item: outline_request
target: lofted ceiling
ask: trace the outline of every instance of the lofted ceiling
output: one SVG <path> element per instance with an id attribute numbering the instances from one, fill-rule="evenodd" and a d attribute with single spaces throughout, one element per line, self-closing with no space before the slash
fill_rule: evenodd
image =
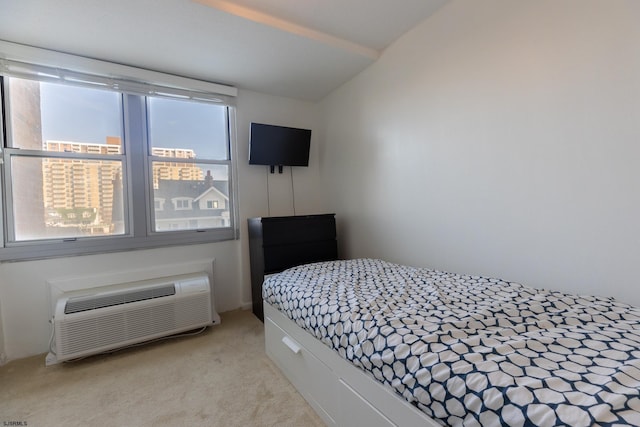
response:
<path id="1" fill-rule="evenodd" d="M 440 8 L 448 0 L 108 0 L 0 0 L 0 40 L 18 43 L 235 86 L 241 88 L 280 96 L 313 101 L 319 100 L 374 62 L 389 44 Z"/>

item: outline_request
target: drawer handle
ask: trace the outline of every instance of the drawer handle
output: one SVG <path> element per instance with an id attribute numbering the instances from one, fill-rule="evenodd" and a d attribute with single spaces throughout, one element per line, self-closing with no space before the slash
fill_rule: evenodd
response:
<path id="1" fill-rule="evenodd" d="M 287 336 L 282 337 L 282 342 L 295 354 L 301 353 L 300 352 L 301 348 L 295 341 L 291 339 Z"/>

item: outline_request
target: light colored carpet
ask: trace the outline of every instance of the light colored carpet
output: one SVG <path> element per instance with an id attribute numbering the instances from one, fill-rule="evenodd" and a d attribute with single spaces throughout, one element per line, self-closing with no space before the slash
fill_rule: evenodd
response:
<path id="1" fill-rule="evenodd" d="M 0 426 L 16 421 L 32 427 L 67 426 L 278 426 L 325 426 L 321 420 L 265 354 L 263 324 L 248 311 L 222 313 L 222 324 L 208 328 L 202 335 L 158 342 L 105 355 L 91 357 L 80 361 L 44 367 L 44 355 L 11 362 L 0 368 Z"/>

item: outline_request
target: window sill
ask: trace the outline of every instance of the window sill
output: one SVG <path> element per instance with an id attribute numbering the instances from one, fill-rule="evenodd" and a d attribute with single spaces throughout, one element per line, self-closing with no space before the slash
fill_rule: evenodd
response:
<path id="1" fill-rule="evenodd" d="M 0 259 L 1 263 L 89 255 L 177 246 L 212 243 L 237 239 L 237 233 L 228 227 L 227 229 L 182 231 L 157 233 L 150 236 L 140 237 L 123 236 L 64 241 L 34 242 L 14 244 L 8 247 L 0 248 Z"/>

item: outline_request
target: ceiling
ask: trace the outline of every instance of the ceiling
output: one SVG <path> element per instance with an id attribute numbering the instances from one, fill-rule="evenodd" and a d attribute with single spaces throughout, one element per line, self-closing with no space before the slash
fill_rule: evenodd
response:
<path id="1" fill-rule="evenodd" d="M 0 39 L 118 63 L 231 85 L 241 88 L 285 97 L 314 101 L 321 99 L 375 61 L 386 47 L 400 36 L 431 15 L 448 0 L 108 0 L 0 0 Z"/>

